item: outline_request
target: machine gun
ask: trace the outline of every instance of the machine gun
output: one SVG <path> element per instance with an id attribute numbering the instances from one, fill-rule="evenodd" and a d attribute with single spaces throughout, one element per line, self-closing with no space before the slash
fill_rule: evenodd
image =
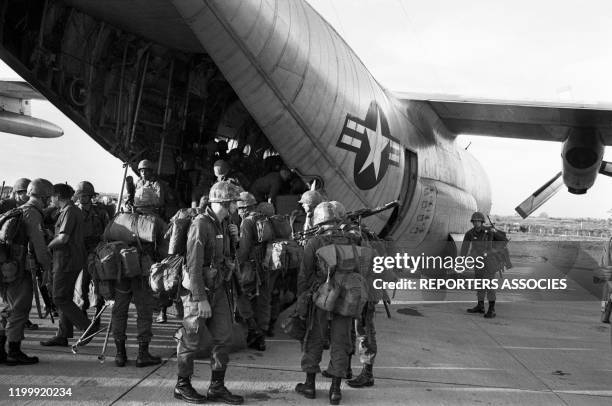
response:
<path id="1" fill-rule="evenodd" d="M 387 203 L 381 206 L 374 208 L 363 208 L 350 212 L 346 213 L 346 218 L 351 222 L 360 222 L 361 219 L 371 216 L 390 209 L 394 208 L 398 206 L 400 202 L 399 200 L 395 200 Z M 320 225 L 318 225 L 303 231 L 294 232 L 292 237 L 295 241 L 299 241 L 307 239 L 317 234 L 320 229 Z"/>

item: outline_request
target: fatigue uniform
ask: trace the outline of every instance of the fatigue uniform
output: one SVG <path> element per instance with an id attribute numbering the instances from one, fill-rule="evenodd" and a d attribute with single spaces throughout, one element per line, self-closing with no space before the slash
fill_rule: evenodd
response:
<path id="1" fill-rule="evenodd" d="M 466 232 L 461 249 L 460 256 L 466 256 L 469 252 L 472 257 L 480 256 L 485 257 L 492 252 L 493 233 L 488 229 L 483 226 L 479 232 L 474 227 Z M 495 273 L 497 270 L 491 261 L 485 258 L 485 266 L 481 269 L 475 268 L 475 277 L 479 279 L 490 279 L 495 277 Z M 479 289 L 477 292 L 477 298 L 479 302 L 484 301 L 486 295 L 488 301 L 492 302 L 496 300 L 496 289 Z"/>
<path id="2" fill-rule="evenodd" d="M 183 288 L 181 293 L 185 314 L 182 327 L 177 333 L 177 351 L 178 377 L 189 378 L 193 373 L 195 356 L 212 337 L 211 371 L 225 371 L 229 359 L 228 348 L 232 335 L 232 315 L 228 293 L 227 278 L 232 275 L 225 263 L 231 256 L 231 243 L 226 221 L 220 222 L 213 211 L 208 207 L 204 213 L 199 215 L 193 220 L 188 233 L 186 263 L 189 290 Z M 208 300 L 211 307 L 211 317 L 207 319 L 198 318 L 198 302 Z"/>
<path id="3" fill-rule="evenodd" d="M 29 241 L 29 248 L 34 254 L 38 262 L 46 272 L 51 271 L 51 260 L 45 242 L 41 224 L 43 219 L 43 204 L 36 200 L 31 200 L 21 206 L 23 210 L 23 221 L 25 232 L 23 237 L 22 244 L 14 243 L 13 248 L 19 267 L 20 273 L 16 281 L 2 288 L 1 295 L 9 307 L 7 322 L 5 328 L 0 322 L 0 336 L 6 335 L 9 342 L 20 342 L 24 337 L 24 328 L 29 316 L 32 305 L 33 291 L 32 278 L 25 268 L 27 246 Z"/>
<path id="4" fill-rule="evenodd" d="M 59 216 L 55 225 L 55 237 L 65 233 L 70 237 L 67 243 L 53 250 L 53 278 L 52 295 L 59 312 L 59 326 L 57 336 L 65 338 L 73 338 L 73 323 L 83 332 L 89 325 L 88 319 L 73 301 L 75 284 L 79 274 L 86 264 L 86 252 L 83 231 L 83 214 L 70 200 L 59 212 Z"/>
<path id="5" fill-rule="evenodd" d="M 263 268 L 262 264 L 265 253 L 265 243 L 257 243 L 256 218 L 257 212 L 250 212 L 248 216 L 244 218 L 240 226 L 240 242 L 238 252 L 238 257 L 241 269 L 241 283 L 242 293 L 238 299 L 238 306 L 241 317 L 246 320 L 255 319 L 257 327 L 260 331 L 267 331 L 271 317 L 271 295 L 272 291 L 281 270 L 272 271 Z M 257 289 L 256 284 L 259 284 L 259 295 L 255 295 Z M 245 279 L 249 281 L 246 283 L 242 283 Z"/>
<path id="6" fill-rule="evenodd" d="M 134 205 L 140 213 L 157 215 L 167 220 L 166 206 L 167 208 L 173 199 L 168 186 L 165 182 L 157 179 L 148 181 L 140 178 L 135 185 Z"/>
<path id="7" fill-rule="evenodd" d="M 88 257 L 95 254 L 95 250 L 101 239 L 105 228 L 109 221 L 108 211 L 103 207 L 95 204 L 84 205 L 77 203 L 77 207 L 81 210 L 83 217 L 83 230 L 85 247 Z M 83 273 L 81 290 L 83 294 L 84 301 L 88 297 L 89 287 L 92 277 L 87 268 L 84 268 Z M 98 312 L 104 304 L 104 299 L 98 295 L 96 306 Z M 87 302 L 83 309 L 86 311 L 88 307 Z"/>
<path id="8" fill-rule="evenodd" d="M 8 198 L 0 201 L 0 214 L 2 214 L 9 211 L 10 210 L 15 208 L 19 206 L 18 205 L 17 201 L 13 198 Z"/>
<path id="9" fill-rule="evenodd" d="M 136 326 L 137 332 L 137 341 L 140 343 L 150 343 L 152 336 L 153 308 L 155 304 L 155 299 L 145 276 L 138 276 L 131 278 L 122 277 L 120 281 L 115 282 L 115 302 L 112 308 L 112 329 L 114 340 L 127 341 L 126 333 L 130 300 L 134 302 L 136 308 L 137 316 Z"/>
<path id="10" fill-rule="evenodd" d="M 344 378 L 349 364 L 349 357 L 352 351 L 351 335 L 352 323 L 353 318 L 325 311 L 315 306 L 311 329 L 303 344 L 303 353 L 301 363 L 302 370 L 307 373 L 316 373 L 320 372 L 319 364 L 322 358 L 322 353 L 326 344 L 329 327 L 330 345 L 330 361 L 327 371 L 332 377 Z M 325 271 L 318 266 L 316 255 L 316 250 L 328 244 L 330 235 L 333 243 L 359 243 L 340 234 L 334 229 L 327 229 L 315 236 L 306 243 L 304 254 L 298 277 L 298 296 L 325 282 L 327 275 Z"/>
<path id="11" fill-rule="evenodd" d="M 270 199 L 272 203 L 276 206 L 276 199 L 283 184 L 283 181 L 280 172 L 271 172 L 266 175 L 255 180 L 249 190 L 255 197 L 258 203 Z"/>

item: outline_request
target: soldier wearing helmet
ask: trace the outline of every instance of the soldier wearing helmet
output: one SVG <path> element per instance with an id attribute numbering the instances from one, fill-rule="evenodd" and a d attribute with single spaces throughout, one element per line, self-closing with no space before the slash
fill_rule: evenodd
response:
<path id="1" fill-rule="evenodd" d="M 46 275 L 51 274 L 51 258 L 47 248 L 42 230 L 43 210 L 49 203 L 52 192 L 52 186 L 50 182 L 44 179 L 37 178 L 30 182 L 26 190 L 29 197 L 28 201 L 19 207 L 24 216 L 22 218 L 24 233 L 18 235 L 11 245 L 11 255 L 16 265 L 16 273 L 13 281 L 5 285 L 4 289 L 0 292 L 4 301 L 8 304 L 9 312 L 6 326 L 0 325 L 0 362 L 11 366 L 37 363 L 39 358 L 28 356 L 21 351 L 21 342 L 24 337 L 24 329 L 32 305 L 33 289 L 32 278 L 26 270 L 26 256 L 29 246 L 35 259 L 39 263 Z M 8 355 L 5 349 L 5 345 L 8 340 Z"/>
<path id="2" fill-rule="evenodd" d="M 19 206 L 20 206 L 28 201 L 27 190 L 30 180 L 26 178 L 19 178 L 14 184 L 11 192 L 11 196 L 8 198 L 0 201 L 0 214 L 4 213 Z"/>
<path id="3" fill-rule="evenodd" d="M 108 212 L 105 207 L 94 203 L 92 200 L 97 194 L 92 183 L 88 181 L 82 181 L 77 186 L 75 193 L 77 199 L 76 206 L 80 209 L 83 216 L 83 232 L 86 251 L 88 259 L 87 264 L 93 263 L 93 259 L 95 255 L 95 249 L 100 242 L 105 229 L 109 221 L 109 217 Z M 91 273 L 85 268 L 83 273 L 81 289 L 83 303 L 82 308 L 85 314 L 90 305 L 89 300 L 89 287 L 91 280 Z M 95 304 L 97 313 L 101 310 L 104 304 L 104 300 L 101 295 L 97 295 Z M 95 329 L 99 328 L 99 318 L 93 328 Z"/>
<path id="4" fill-rule="evenodd" d="M 238 211 L 242 219 L 240 226 L 240 240 L 238 250 L 238 258 L 240 266 L 239 280 L 242 292 L 238 298 L 238 306 L 241 317 L 246 321 L 248 329 L 247 345 L 251 348 L 261 351 L 266 350 L 264 331 L 268 330 L 271 314 L 271 291 L 278 275 L 276 271 L 265 271 L 262 265 L 267 243 L 258 241 L 257 223 L 269 221 L 267 217 L 256 210 L 257 202 L 254 196 L 246 191 L 240 194 L 241 201 L 238 202 Z"/>
<path id="5" fill-rule="evenodd" d="M 494 277 L 495 270 L 491 268 L 486 260 L 487 255 L 492 251 L 493 234 L 490 229 L 484 226 L 485 220 L 483 213 L 476 211 L 471 217 L 473 228 L 467 231 L 464 237 L 461 249 L 460 256 L 464 257 L 469 254 L 472 258 L 481 257 L 485 258 L 484 262 L 485 266 L 480 269 L 475 267 L 475 277 L 478 279 L 489 279 Z M 493 289 L 479 289 L 477 292 L 477 306 L 466 310 L 470 313 L 484 313 L 484 318 L 495 318 L 495 309 L 496 291 Z M 484 301 L 486 296 L 489 303 L 488 309 L 485 313 Z"/>
<path id="6" fill-rule="evenodd" d="M 150 161 L 146 159 L 139 162 L 138 168 L 140 179 L 135 183 L 134 208 L 141 213 L 158 215 L 167 221 L 168 214 L 167 211 L 168 206 L 172 204 L 174 200 L 174 196 L 170 192 L 169 187 L 166 182 L 158 179 L 155 173 L 155 165 Z"/>
<path id="7" fill-rule="evenodd" d="M 302 194 L 302 195 L 298 203 L 301 204 L 306 214 L 306 218 L 303 229 L 306 230 L 311 228 L 315 225 L 313 219 L 313 215 L 314 211 L 318 204 L 322 202 L 323 198 L 319 192 L 310 190 Z"/>
<path id="8" fill-rule="evenodd" d="M 303 343 L 301 365 L 302 369 L 306 374 L 306 382 L 297 384 L 295 390 L 307 398 L 315 398 L 315 375 L 321 371 L 319 364 L 329 336 L 330 362 L 326 372 L 333 378 L 329 393 L 330 404 L 339 404 L 341 397 L 341 380 L 346 377 L 346 373 L 350 366 L 349 354 L 353 351 L 350 335 L 352 325 L 352 317 L 341 315 L 333 312 L 329 312 L 315 306 L 312 319 L 306 321 L 311 327 L 310 332 Z M 330 202 L 322 202 L 317 205 L 312 216 L 313 225 L 319 228 L 317 234 L 308 240 L 304 248 L 304 253 L 298 276 L 298 297 L 308 293 L 314 287 L 321 286 L 325 281 L 328 275 L 326 270 L 317 259 L 317 251 L 321 248 L 331 244 L 354 245 L 361 245 L 361 239 L 357 236 L 340 231 L 336 210 Z"/>
<path id="9" fill-rule="evenodd" d="M 0 323 L 0 363 L 4 362 L 8 365 L 33 364 L 38 362 L 38 357 L 30 357 L 23 353 L 20 348 L 24 328 L 27 323 L 33 296 L 32 277 L 24 272 L 25 268 L 26 254 L 29 245 L 34 259 L 39 263 L 46 275 L 51 274 L 51 260 L 42 230 L 43 216 L 43 210 L 48 206 L 52 192 L 52 184 L 46 179 L 37 178 L 27 184 L 26 189 L 27 202 L 20 206 L 23 214 L 23 222 L 26 236 L 20 236 L 18 241 L 13 242 L 15 256 L 14 260 L 20 265 L 15 281 L 8 285 L 2 293 L 3 298 L 9 309 L 7 322 L 5 328 Z M 18 189 L 24 188 L 25 179 L 21 179 L 16 182 Z M 9 345 L 9 353 L 5 352 L 5 344 L 8 339 Z"/>
<path id="10" fill-rule="evenodd" d="M 177 349 L 178 378 L 174 391 L 174 397 L 192 403 L 217 402 L 221 401 L 232 404 L 243 404 L 243 397 L 231 394 L 225 386 L 225 376 L 227 364 L 229 360 L 228 347 L 232 337 L 232 311 L 229 300 L 229 282 L 232 278 L 233 264 L 232 239 L 237 239 L 237 232 L 230 230 L 228 219 L 233 206 L 240 198 L 237 188 L 229 182 L 221 181 L 212 186 L 209 195 L 210 204 L 203 213 L 195 217 L 189 229 L 185 262 L 185 273 L 183 285 L 190 287 L 181 289 L 181 295 L 185 314 L 181 327 L 177 333 L 178 344 Z M 199 394 L 191 385 L 191 377 L 194 372 L 194 360 L 197 354 L 210 340 L 207 330 L 212 335 L 213 343 L 211 354 L 211 382 L 206 396 Z"/>

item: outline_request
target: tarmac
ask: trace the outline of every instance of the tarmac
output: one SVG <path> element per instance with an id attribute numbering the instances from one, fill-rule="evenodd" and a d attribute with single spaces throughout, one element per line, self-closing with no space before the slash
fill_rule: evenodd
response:
<path id="1" fill-rule="evenodd" d="M 612 405 L 612 354 L 610 324 L 600 323 L 600 300 L 569 279 L 567 289 L 561 292 L 506 292 L 498 294 L 497 317 L 492 319 L 466 313 L 466 308 L 474 305 L 475 292 L 465 291 L 397 291 L 391 307 L 391 318 L 387 318 L 383 306 L 379 305 L 376 317 L 379 352 L 375 365 L 375 384 L 372 388 L 352 389 L 344 383 L 342 404 L 359 405 L 517 405 Z M 111 336 L 105 364 L 97 361 L 105 337 L 101 334 L 74 356 L 69 348 L 41 347 L 38 342 L 54 336 L 55 328 L 48 319 L 39 321 L 32 311 L 31 320 L 40 323 L 40 330 L 27 332 L 23 347 L 27 355 L 37 355 L 41 361 L 38 365 L 10 367 L 0 364 L 0 404 L 150 405 L 185 404 L 173 398 L 173 388 L 176 381 L 176 346 L 172 335 L 181 324 L 170 315 L 168 324 L 155 324 L 151 352 L 164 358 L 161 365 L 136 369 L 135 311 L 131 307 L 128 336 L 128 365 L 122 369 L 114 366 L 114 347 Z M 304 375 L 300 370 L 300 344 L 278 331 L 268 342 L 266 351 L 245 350 L 232 354 L 226 382 L 230 391 L 245 396 L 245 404 L 302 405 L 328 404 L 327 396 L 330 380 L 317 375 L 317 399 L 306 400 L 294 392 L 295 383 L 303 381 Z M 564 277 L 548 263 L 518 265 L 506 272 L 506 278 L 531 277 Z M 10 389 L 16 388 L 71 388 L 71 397 L 10 396 Z M 208 360 L 198 360 L 192 382 L 197 390 L 205 393 L 210 377 Z M 359 360 L 353 357 L 352 367 L 355 374 L 360 370 Z M 327 353 L 321 367 L 326 367 Z"/>

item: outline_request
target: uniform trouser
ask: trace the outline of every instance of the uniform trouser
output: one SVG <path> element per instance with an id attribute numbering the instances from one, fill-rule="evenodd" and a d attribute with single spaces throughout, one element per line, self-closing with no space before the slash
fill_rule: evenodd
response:
<path id="1" fill-rule="evenodd" d="M 331 313 L 316 307 L 314 313 L 314 320 L 312 320 L 312 327 L 304 343 L 301 364 L 302 370 L 307 373 L 316 373 L 320 372 L 320 363 L 327 335 L 328 327 L 330 330 L 330 360 L 327 371 L 330 375 L 341 378 L 345 377 L 349 361 L 349 356 L 352 352 L 351 333 L 353 318 Z"/>
<path id="2" fill-rule="evenodd" d="M 496 289 L 477 289 L 477 301 L 484 301 L 486 296 L 488 301 L 496 301 Z M 475 275 L 475 279 L 486 279 L 492 281 L 495 276 L 495 272 L 485 268 L 481 270 L 476 270 Z"/>
<path id="3" fill-rule="evenodd" d="M 53 275 L 53 285 L 52 294 L 54 302 L 58 310 L 59 315 L 59 319 L 57 337 L 73 338 L 73 325 L 75 325 L 81 330 L 86 330 L 90 323 L 89 319 L 73 301 L 75 287 L 76 281 L 81 269 L 61 269 L 55 271 Z"/>
<path id="4" fill-rule="evenodd" d="M 194 370 L 194 361 L 199 351 L 204 350 L 212 341 L 211 360 L 211 371 L 225 371 L 229 359 L 228 348 L 232 338 L 232 316 L 227 290 L 223 286 L 210 293 L 208 298 L 211 308 L 211 317 L 207 319 L 197 318 L 198 312 L 197 302 L 193 302 L 190 293 L 185 290 L 182 299 L 184 307 L 184 314 L 183 325 L 177 333 L 176 337 L 178 341 L 177 352 L 178 376 L 183 377 L 190 377 Z"/>
<path id="5" fill-rule="evenodd" d="M 128 313 L 130 302 L 133 299 L 136 308 L 137 316 L 136 324 L 137 330 L 137 342 L 150 342 L 152 337 L 152 327 L 154 300 L 153 294 L 145 278 L 140 276 L 132 278 L 123 278 L 119 281 L 115 283 L 115 302 L 112 308 L 112 330 L 114 339 L 124 341 L 127 339 L 126 332 L 128 320 Z"/>
<path id="6" fill-rule="evenodd" d="M 261 283 L 259 287 L 259 295 L 255 296 L 255 288 L 247 289 L 243 289 L 243 293 L 238 298 L 237 303 L 239 312 L 242 318 L 246 320 L 253 318 L 256 322 L 259 329 L 263 331 L 267 331 L 271 317 L 271 300 L 272 290 L 281 271 L 279 270 L 261 272 Z"/>
<path id="7" fill-rule="evenodd" d="M 6 323 L 5 327 L 0 322 L 0 335 L 6 335 L 9 342 L 18 342 L 24 339 L 24 328 L 29 316 L 32 305 L 33 293 L 32 279 L 28 275 L 21 278 L 21 281 L 16 281 L 2 289 L 2 294 L 3 298 L 7 305 L 6 314 L 7 314 Z"/>
<path id="8" fill-rule="evenodd" d="M 357 334 L 365 337 L 364 344 L 366 350 L 366 354 L 371 355 L 370 361 L 365 363 L 373 364 L 377 353 L 377 348 L 376 333 L 374 319 L 376 308 L 376 302 L 368 301 L 364 307 L 360 318 L 356 320 L 357 322 Z M 356 335 L 352 329 L 353 343 L 355 343 Z M 352 348 L 356 348 L 354 344 Z"/>

